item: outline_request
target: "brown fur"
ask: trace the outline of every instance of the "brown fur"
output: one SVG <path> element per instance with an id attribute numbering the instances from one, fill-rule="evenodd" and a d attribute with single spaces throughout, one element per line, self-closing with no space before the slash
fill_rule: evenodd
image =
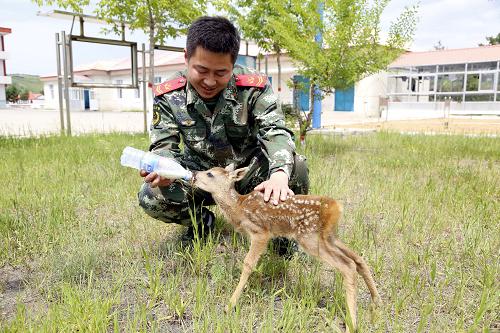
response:
<path id="1" fill-rule="evenodd" d="M 233 225 L 236 231 L 248 235 L 251 242 L 250 249 L 245 258 L 242 272 L 239 283 L 230 300 L 230 305 L 234 306 L 239 298 L 246 283 L 259 258 L 264 253 L 271 238 L 278 237 L 285 237 L 296 240 L 305 252 L 320 259 L 339 270 L 343 277 L 343 281 L 346 292 L 347 309 L 351 318 L 352 326 L 356 329 L 357 272 L 362 276 L 370 291 L 372 300 L 376 304 L 380 303 L 380 298 L 370 271 L 367 265 L 361 257 L 351 250 L 336 237 L 336 231 L 342 211 L 341 205 L 336 201 L 327 197 L 307 195 L 294 195 L 277 205 L 264 201 L 262 193 L 255 191 L 246 195 L 239 195 L 234 188 L 234 183 L 243 178 L 246 172 L 246 168 L 235 170 L 232 165 L 225 168 L 215 168 L 202 172 L 197 172 L 192 184 L 212 194 L 215 201 L 219 206 L 227 221 Z"/>

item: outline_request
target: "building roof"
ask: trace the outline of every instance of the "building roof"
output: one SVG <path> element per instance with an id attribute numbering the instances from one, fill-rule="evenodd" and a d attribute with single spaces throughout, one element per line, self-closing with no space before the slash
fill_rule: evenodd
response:
<path id="1" fill-rule="evenodd" d="M 43 94 L 36 93 L 32 93 L 34 92 L 29 91 L 28 98 L 28 100 L 32 100 L 43 99 Z"/>
<path id="2" fill-rule="evenodd" d="M 422 52 L 407 52 L 400 56 L 399 58 L 389 65 L 390 68 L 399 67 L 447 64 L 469 63 L 495 61 L 500 61 L 500 45 L 493 45 L 491 46 L 484 46 L 472 48 L 454 49 L 450 49 Z"/>
<path id="3" fill-rule="evenodd" d="M 100 60 L 90 63 L 76 66 L 73 68 L 73 72 L 83 74 L 90 71 L 104 71 L 106 72 L 111 71 L 130 70 L 131 66 L 131 62 L 130 58 L 122 58 L 120 59 Z M 182 52 L 165 51 L 155 50 L 154 61 L 155 67 L 182 65 L 184 64 L 184 53 Z M 249 43 L 248 55 L 257 54 L 258 48 L 255 44 Z M 244 39 L 241 44 L 239 55 L 245 55 L 247 51 L 246 48 L 246 42 Z M 57 76 L 53 73 L 41 76 L 41 79 L 50 79 Z M 142 69 L 142 61 L 138 60 L 138 68 Z M 146 66 L 149 67 L 149 57 L 146 57 Z"/>
<path id="4" fill-rule="evenodd" d="M 122 59 L 103 60 L 97 61 L 90 63 L 74 67 L 73 70 L 74 73 L 81 73 L 91 71 L 103 71 L 107 72 L 109 71 L 130 70 L 130 66 L 131 62 L 130 58 L 120 58 Z M 184 53 L 180 52 L 161 52 L 155 51 L 154 61 L 155 67 L 165 66 L 169 65 L 170 66 L 184 63 Z M 54 73 L 47 75 L 41 76 L 41 79 L 45 79 L 55 77 Z M 142 68 L 142 63 L 140 60 L 138 63 L 138 68 Z M 146 59 L 146 66 L 150 65 L 149 64 L 149 58 Z"/>
<path id="5" fill-rule="evenodd" d="M 12 32 L 10 28 L 0 27 L 0 35 L 6 35 L 11 33 Z"/>

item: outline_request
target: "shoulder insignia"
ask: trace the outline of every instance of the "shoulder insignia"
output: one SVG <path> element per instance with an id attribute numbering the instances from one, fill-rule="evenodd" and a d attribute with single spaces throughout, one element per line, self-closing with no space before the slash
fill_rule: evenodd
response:
<path id="1" fill-rule="evenodd" d="M 236 86 L 243 87 L 256 87 L 261 88 L 265 87 L 265 86 L 267 82 L 267 78 L 265 75 L 257 74 L 239 74 L 241 75 L 236 75 Z"/>
<path id="2" fill-rule="evenodd" d="M 172 91 L 176 90 L 185 86 L 187 82 L 187 81 L 185 77 L 179 77 L 174 79 L 173 79 L 159 84 L 154 86 L 153 89 L 155 96 L 159 96 Z"/>
<path id="3" fill-rule="evenodd" d="M 158 125 L 161 119 L 160 110 L 160 108 L 158 104 L 154 104 L 153 108 L 153 112 L 152 125 L 154 126 Z"/>

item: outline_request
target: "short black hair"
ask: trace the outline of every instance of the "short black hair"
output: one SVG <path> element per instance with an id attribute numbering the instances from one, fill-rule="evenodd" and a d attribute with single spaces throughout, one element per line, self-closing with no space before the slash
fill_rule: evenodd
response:
<path id="1" fill-rule="evenodd" d="M 186 46 L 187 59 L 189 60 L 194 53 L 197 47 L 200 46 L 207 50 L 215 53 L 230 54 L 233 64 L 236 62 L 240 47 L 240 36 L 238 31 L 234 25 L 226 18 L 218 16 L 213 17 L 207 16 L 202 16 L 195 20 L 190 26 L 188 30 Z"/>

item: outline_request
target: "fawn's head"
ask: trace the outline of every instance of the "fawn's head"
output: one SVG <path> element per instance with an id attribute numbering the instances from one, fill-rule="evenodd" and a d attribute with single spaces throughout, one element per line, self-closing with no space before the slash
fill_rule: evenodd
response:
<path id="1" fill-rule="evenodd" d="M 234 183 L 240 180 L 244 177 L 248 170 L 248 168 L 242 168 L 235 170 L 234 168 L 234 164 L 231 164 L 225 168 L 216 167 L 205 171 L 199 171 L 194 173 L 192 180 L 192 186 L 203 190 L 210 193 L 215 193 L 215 192 L 228 190 L 234 187 Z"/>

